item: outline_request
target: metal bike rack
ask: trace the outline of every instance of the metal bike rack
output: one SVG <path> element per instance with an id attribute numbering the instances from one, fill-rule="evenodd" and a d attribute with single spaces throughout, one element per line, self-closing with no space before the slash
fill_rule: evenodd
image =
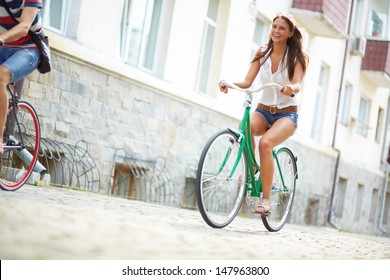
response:
<path id="1" fill-rule="evenodd" d="M 60 186 L 64 186 L 77 188 L 90 191 L 99 192 L 100 190 L 100 172 L 94 160 L 88 151 L 88 145 L 85 141 L 81 140 L 74 145 L 59 142 L 55 140 L 41 139 L 39 158 L 40 163 L 46 167 L 46 173 L 50 174 L 50 184 Z"/>
<path id="2" fill-rule="evenodd" d="M 114 156 L 114 169 L 112 173 L 111 195 L 149 202 L 171 204 L 174 199 L 174 193 L 172 185 L 172 180 L 167 171 L 165 165 L 165 159 L 161 158 L 146 159 L 137 154 L 127 154 L 122 150 L 116 150 Z"/>

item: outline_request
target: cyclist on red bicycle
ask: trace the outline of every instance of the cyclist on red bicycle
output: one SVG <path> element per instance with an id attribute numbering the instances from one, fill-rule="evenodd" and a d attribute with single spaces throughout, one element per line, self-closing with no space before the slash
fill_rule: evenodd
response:
<path id="1" fill-rule="evenodd" d="M 36 69 L 40 62 L 41 57 L 39 51 L 28 34 L 28 30 L 36 31 L 42 28 L 42 21 L 39 9 L 43 8 L 42 0 L 0 0 L 0 134 L 0 153 L 3 153 L 3 132 L 5 127 L 5 123 L 7 115 L 8 103 L 8 99 L 6 87 L 9 83 L 17 82 L 29 74 Z M 5 5 L 7 6 L 19 23 L 15 22 L 8 12 Z"/>

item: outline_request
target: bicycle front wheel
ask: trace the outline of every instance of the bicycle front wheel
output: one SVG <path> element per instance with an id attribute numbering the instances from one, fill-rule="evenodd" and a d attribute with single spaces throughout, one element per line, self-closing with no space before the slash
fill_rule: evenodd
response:
<path id="1" fill-rule="evenodd" d="M 208 225 L 215 228 L 221 228 L 231 223 L 240 209 L 243 201 L 246 187 L 247 169 L 247 161 L 244 151 L 239 155 L 240 144 L 237 135 L 229 130 L 225 130 L 218 133 L 211 138 L 206 145 L 201 155 L 198 166 L 196 182 L 196 193 L 199 210 L 203 218 Z"/>
<path id="2" fill-rule="evenodd" d="M 3 154 L 1 155 L 0 174 L 0 187 L 5 190 L 10 191 L 15 191 L 24 185 L 33 172 L 38 157 L 40 141 L 40 127 L 37 115 L 33 107 L 28 103 L 24 101 L 19 101 L 17 105 L 17 118 L 15 118 L 14 109 L 11 109 L 7 117 L 6 129 L 3 136 L 5 145 Z"/>
<path id="3" fill-rule="evenodd" d="M 279 231 L 285 224 L 288 218 L 292 205 L 294 197 L 297 177 L 297 168 L 294 156 L 288 148 L 284 147 L 278 150 L 274 159 L 274 175 L 270 201 L 271 210 L 269 216 L 262 216 L 263 224 L 269 231 L 274 232 Z"/>

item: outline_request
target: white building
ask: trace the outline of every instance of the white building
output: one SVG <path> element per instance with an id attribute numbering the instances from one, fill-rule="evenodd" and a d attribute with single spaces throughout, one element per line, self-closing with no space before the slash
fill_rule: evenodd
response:
<path id="1" fill-rule="evenodd" d="M 193 183 L 197 160 L 204 144 L 210 135 L 218 130 L 237 124 L 242 114 L 241 96 L 234 94 L 225 95 L 218 92 L 217 83 L 220 78 L 238 82 L 244 77 L 254 53 L 262 43 L 266 43 L 271 21 L 278 11 L 287 11 L 294 15 L 304 35 L 304 45 L 310 57 L 310 62 L 301 94 L 300 118 L 297 133 L 286 143 L 297 154 L 299 171 L 298 189 L 291 222 L 321 225 L 332 225 L 341 229 L 371 234 L 390 234 L 390 187 L 387 187 L 389 139 L 388 134 L 390 90 L 390 0 L 281 0 L 277 1 L 223 0 L 116 0 L 109 2 L 102 0 L 44 0 L 44 24 L 50 39 L 54 57 L 54 70 L 49 75 L 30 77 L 30 93 L 37 90 L 34 86 L 36 82 L 56 96 L 45 99 L 49 107 L 38 109 L 44 129 L 42 137 L 73 144 L 81 138 L 89 143 L 102 174 L 103 189 L 114 194 L 124 191 L 125 196 L 132 196 L 137 188 L 137 179 L 127 179 L 128 186 L 113 186 L 112 178 L 118 167 L 112 160 L 115 149 L 123 149 L 126 154 L 141 154 L 146 158 L 163 157 L 173 186 L 169 191 L 171 202 L 183 207 L 194 206 Z M 81 97 L 92 110 L 75 110 L 71 97 L 64 106 L 65 95 L 69 92 Z M 73 121 L 66 118 L 66 113 L 77 112 L 84 121 Z M 42 103 L 42 97 L 28 93 L 30 98 L 36 98 L 35 104 Z M 118 108 L 127 120 L 116 119 Z M 151 172 L 147 167 L 143 169 L 137 165 L 133 169 Z"/>

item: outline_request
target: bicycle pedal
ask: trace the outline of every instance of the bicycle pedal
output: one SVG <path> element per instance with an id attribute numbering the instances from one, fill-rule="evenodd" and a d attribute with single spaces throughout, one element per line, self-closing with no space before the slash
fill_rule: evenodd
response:
<path id="1" fill-rule="evenodd" d="M 259 214 L 263 217 L 268 217 L 271 213 L 269 210 L 268 212 L 261 214 Z"/>

